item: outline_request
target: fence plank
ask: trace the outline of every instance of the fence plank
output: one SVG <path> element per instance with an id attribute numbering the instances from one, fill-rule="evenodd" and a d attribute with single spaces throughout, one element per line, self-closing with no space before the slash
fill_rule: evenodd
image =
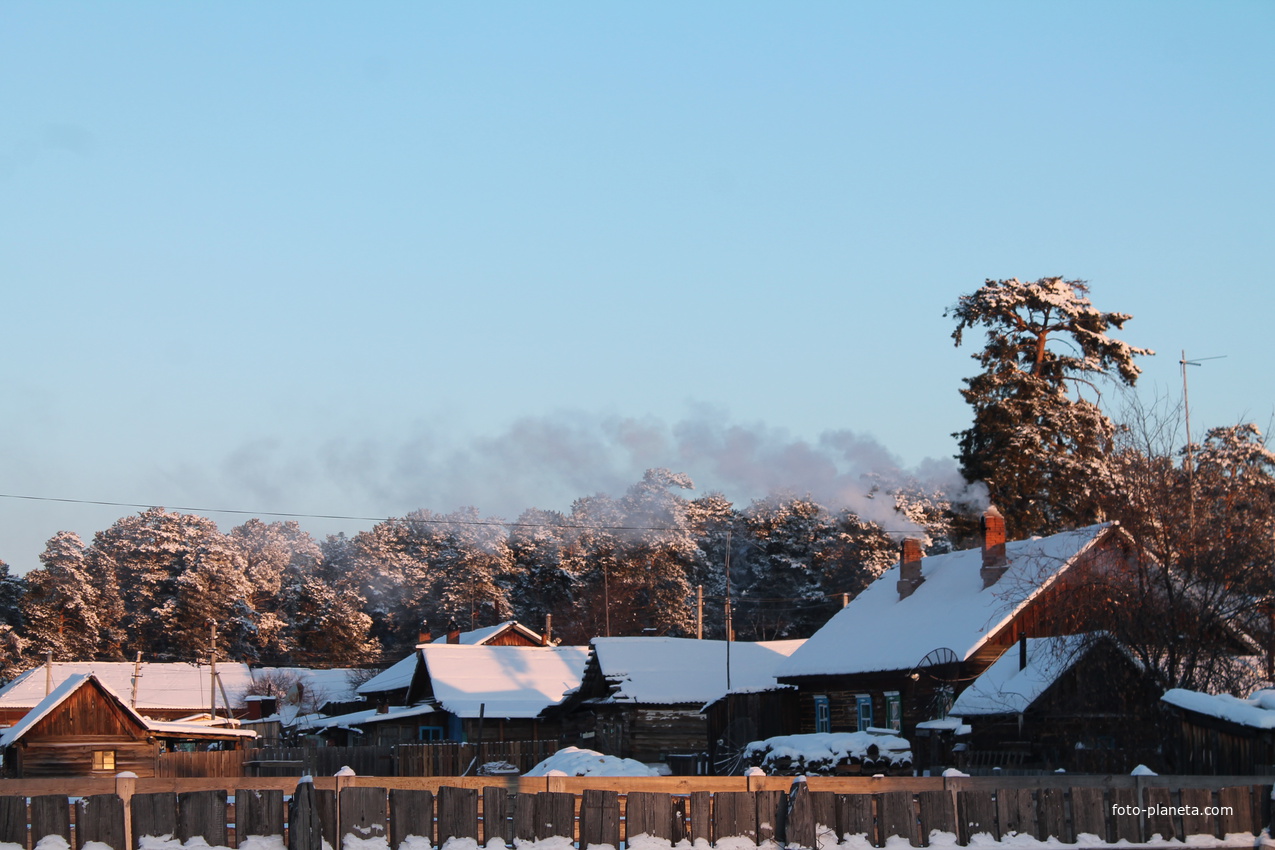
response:
<path id="1" fill-rule="evenodd" d="M 38 844 L 41 838 L 51 835 L 60 836 L 69 843 L 72 839 L 70 827 L 70 813 L 67 794 L 33 796 L 30 800 L 31 828 L 31 846 Z"/>
<path id="2" fill-rule="evenodd" d="M 1099 841 L 1106 842 L 1110 840 L 1107 822 L 1107 814 L 1111 811 L 1104 801 L 1104 789 L 1095 787 L 1078 787 L 1071 790 L 1071 804 L 1074 840 L 1079 841 L 1082 835 L 1096 836 Z"/>
<path id="3" fill-rule="evenodd" d="M 188 792 L 178 795 L 177 837 L 184 843 L 194 837 L 203 837 L 211 846 L 227 846 L 227 793 L 223 790 Z"/>
<path id="4" fill-rule="evenodd" d="M 714 795 L 712 840 L 715 844 L 723 838 L 740 837 L 756 843 L 757 823 L 756 800 L 750 792 L 719 792 Z"/>
<path id="5" fill-rule="evenodd" d="M 1137 788 L 1112 788 L 1110 791 L 1111 813 L 1110 839 L 1114 841 L 1126 841 L 1130 843 L 1142 843 L 1144 839 L 1141 826 L 1140 805 Z"/>
<path id="6" fill-rule="evenodd" d="M 177 795 L 172 793 L 145 793 L 133 795 L 130 801 L 132 821 L 132 840 L 133 850 L 139 847 L 141 838 L 146 836 L 159 837 L 177 835 Z"/>
<path id="7" fill-rule="evenodd" d="M 1231 834 L 1252 833 L 1252 826 L 1254 822 L 1251 791 L 1249 786 L 1234 786 L 1218 790 L 1218 805 L 1221 809 L 1218 818 L 1218 832 L 1221 837 Z"/>
<path id="8" fill-rule="evenodd" d="M 581 848 L 597 845 L 608 845 L 612 848 L 618 848 L 620 844 L 620 808 L 618 791 L 586 789 L 583 793 L 580 814 L 580 835 L 579 844 Z"/>
<path id="9" fill-rule="evenodd" d="M 496 786 L 483 787 L 482 813 L 483 839 L 484 846 L 493 839 L 498 839 L 507 845 L 512 844 L 513 838 L 512 831 L 510 798 L 508 789 Z"/>
<path id="10" fill-rule="evenodd" d="M 711 793 L 707 791 L 693 791 L 690 796 L 690 832 L 689 837 L 693 844 L 700 840 L 711 842 L 712 808 Z"/>
<path id="11" fill-rule="evenodd" d="M 770 842 L 783 843 L 786 832 L 787 795 L 783 791 L 773 790 L 755 791 L 758 829 L 757 834 L 757 843 Z"/>
<path id="12" fill-rule="evenodd" d="M 316 806 L 322 839 L 335 848 L 342 846 L 338 832 L 338 818 L 337 791 L 328 789 L 316 790 L 315 797 Z"/>
<path id="13" fill-rule="evenodd" d="M 919 791 L 916 796 L 919 817 L 920 833 L 919 838 L 924 845 L 928 846 L 932 832 L 938 832 L 953 836 L 957 833 L 955 812 L 952 794 L 944 789 Z"/>
<path id="14" fill-rule="evenodd" d="M 672 841 L 672 798 L 667 794 L 643 792 L 631 792 L 626 797 L 625 817 L 626 823 L 625 841 L 631 843 L 638 835 L 647 835 L 654 838 Z"/>
<path id="15" fill-rule="evenodd" d="M 535 795 L 536 834 L 534 839 L 539 840 L 554 837 L 562 837 L 575 841 L 575 794 L 560 792 L 542 792 Z"/>
<path id="16" fill-rule="evenodd" d="M 289 804 L 288 833 L 288 850 L 321 850 L 323 841 L 316 791 L 312 782 L 303 782 L 298 784 Z"/>
<path id="17" fill-rule="evenodd" d="M 1213 805 L 1213 793 L 1211 789 L 1203 788 L 1183 788 L 1180 793 L 1183 808 L 1182 821 L 1184 834 L 1188 838 L 1193 835 L 1216 836 L 1217 828 L 1214 816 L 1206 811 Z"/>
<path id="18" fill-rule="evenodd" d="M 0 798 L 0 843 L 16 844 L 23 848 L 28 847 L 28 826 L 27 801 L 25 797 L 19 796 L 5 796 Z"/>
<path id="19" fill-rule="evenodd" d="M 1154 840 L 1155 835 L 1167 840 L 1175 839 L 1182 840 L 1181 820 L 1172 814 L 1173 803 L 1170 788 L 1146 788 L 1145 798 L 1148 811 L 1145 818 L 1146 841 Z"/>
<path id="20" fill-rule="evenodd" d="M 676 845 L 686 840 L 689 833 L 689 816 L 688 812 L 689 798 L 680 796 L 673 800 L 671 807 L 671 820 L 670 829 L 672 842 Z"/>
<path id="21" fill-rule="evenodd" d="M 430 845 L 434 847 L 434 796 L 431 791 L 422 789 L 391 789 L 389 793 L 390 813 L 390 848 L 400 848 L 410 835 L 427 839 Z"/>
<path id="22" fill-rule="evenodd" d="M 377 787 L 347 787 L 340 791 L 339 809 L 341 846 L 345 846 L 345 836 L 353 836 L 359 839 L 386 839 L 388 834 L 387 789 Z"/>
<path id="23" fill-rule="evenodd" d="M 814 806 L 807 782 L 794 782 L 790 796 L 787 817 L 787 838 L 789 847 L 806 848 L 816 848 L 816 830 Z"/>
<path id="24" fill-rule="evenodd" d="M 529 793 L 519 793 L 514 800 L 513 832 L 515 840 L 534 841 L 536 820 L 535 803 L 535 794 Z M 440 835 L 440 843 L 446 840 Z"/>
<path id="25" fill-rule="evenodd" d="M 1031 788 L 999 788 L 997 792 L 997 802 L 998 818 L 1001 830 L 1001 838 L 1016 834 L 1026 835 L 1039 838 L 1034 792 Z"/>
<path id="26" fill-rule="evenodd" d="M 921 846 L 917 831 L 912 791 L 892 791 L 877 795 L 878 804 L 880 836 L 883 843 L 892 837 L 906 838 L 913 847 Z"/>
<path id="27" fill-rule="evenodd" d="M 438 837 L 440 844 L 453 837 L 478 839 L 478 794 L 477 789 L 443 786 L 439 790 L 437 799 L 438 817 Z M 523 836 L 529 838 L 534 836 Z"/>
<path id="28" fill-rule="evenodd" d="M 123 800 L 115 794 L 102 794 L 78 798 L 76 802 L 76 816 L 75 847 L 79 850 L 89 841 L 101 842 L 116 850 L 127 850 L 125 834 L 125 817 Z"/>
<path id="29" fill-rule="evenodd" d="M 1043 841 L 1053 837 L 1064 843 L 1074 843 L 1074 837 L 1066 816 L 1066 789 L 1060 787 L 1040 788 L 1037 809 L 1038 813 L 1039 833 L 1038 837 Z"/>
<path id="30" fill-rule="evenodd" d="M 237 789 L 235 793 L 235 807 L 236 841 L 239 846 L 243 845 L 249 836 L 272 836 L 284 834 L 284 796 L 282 790 Z"/>
<path id="31" fill-rule="evenodd" d="M 1001 834 L 997 821 L 997 805 L 994 792 L 990 790 L 976 789 L 963 789 L 957 792 L 958 824 L 958 841 L 963 845 L 969 845 L 973 837 L 981 834 L 990 836 L 994 840 L 999 840 Z"/>
<path id="32" fill-rule="evenodd" d="M 844 841 L 847 837 L 862 836 L 872 845 L 878 845 L 878 838 L 873 810 L 874 798 L 872 794 L 837 794 L 835 800 L 836 811 L 835 826 L 839 841 Z"/>

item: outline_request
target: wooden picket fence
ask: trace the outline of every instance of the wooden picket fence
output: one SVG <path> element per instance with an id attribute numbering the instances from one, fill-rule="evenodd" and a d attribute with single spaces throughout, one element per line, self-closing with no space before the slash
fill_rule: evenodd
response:
<path id="1" fill-rule="evenodd" d="M 332 775 L 343 766 L 349 766 L 360 776 L 444 777 L 471 774 L 484 763 L 507 762 L 523 774 L 558 750 L 557 740 L 527 740 L 523 741 L 491 741 L 480 743 L 443 742 L 402 744 L 391 746 L 319 747 L 275 747 L 224 751 L 170 752 L 159 755 L 156 764 L 156 775 L 162 777 L 288 777 Z"/>
<path id="2" fill-rule="evenodd" d="M 814 848 L 855 835 L 878 847 L 902 838 L 915 847 L 927 846 L 934 832 L 950 834 L 963 846 L 982 833 L 996 840 L 1021 834 L 1085 847 L 1122 841 L 1133 844 L 1198 835 L 1230 840 L 1216 846 L 1251 848 L 1270 820 L 1271 786 L 1254 777 L 1104 777 L 960 778 L 812 779 L 795 783 L 782 777 L 637 779 L 512 778 L 502 785 L 491 780 L 330 777 L 297 784 L 294 780 L 257 778 L 232 788 L 212 780 L 144 780 L 120 777 L 109 792 L 105 780 L 80 781 L 78 788 L 55 791 L 55 780 L 31 780 L 30 793 L 16 793 L 11 781 L 0 782 L 0 841 L 31 849 L 43 836 L 60 835 L 75 849 L 95 840 L 117 850 L 136 850 L 142 835 L 170 835 L 184 841 L 200 836 L 212 846 L 236 847 L 247 835 L 282 835 L 289 850 L 320 850 L 323 841 L 340 848 L 339 836 L 382 837 L 395 849 L 409 836 L 422 836 L 438 847 L 449 838 L 470 838 L 482 844 L 566 837 L 586 848 L 604 845 L 619 849 L 633 836 L 718 844 L 727 838 L 794 848 Z"/>

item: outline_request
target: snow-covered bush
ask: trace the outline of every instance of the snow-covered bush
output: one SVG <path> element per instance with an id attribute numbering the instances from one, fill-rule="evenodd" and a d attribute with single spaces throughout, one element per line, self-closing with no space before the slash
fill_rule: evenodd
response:
<path id="1" fill-rule="evenodd" d="M 634 760 L 605 755 L 595 751 L 573 747 L 565 747 L 538 764 L 528 772 L 525 776 L 544 776 L 555 770 L 570 776 L 658 776 L 658 772 L 642 763 Z"/>
<path id="2" fill-rule="evenodd" d="M 768 774 L 777 775 L 894 772 L 910 769 L 912 762 L 910 744 L 906 739 L 893 735 L 862 731 L 849 733 L 821 733 L 780 736 L 750 743 L 743 752 L 745 760 L 764 769 Z"/>

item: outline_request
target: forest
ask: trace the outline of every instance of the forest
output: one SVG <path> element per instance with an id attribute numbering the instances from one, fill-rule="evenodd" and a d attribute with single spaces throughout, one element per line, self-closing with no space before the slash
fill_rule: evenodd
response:
<path id="1" fill-rule="evenodd" d="M 884 525 L 796 494 L 775 494 L 740 507 L 718 492 L 696 495 L 686 474 L 653 468 L 621 495 L 583 495 L 565 512 L 529 508 L 514 520 L 484 516 L 473 506 L 442 515 L 424 509 L 381 521 L 366 531 L 316 540 L 292 521 L 249 520 L 224 532 L 211 519 L 155 507 L 120 519 L 85 542 L 71 531 L 50 538 L 37 569 L 17 577 L 0 561 L 0 679 L 52 658 L 56 660 L 197 660 L 211 657 L 272 664 L 363 666 L 401 659 L 422 635 L 518 619 L 568 644 L 604 635 L 726 636 L 728 616 L 736 640 L 806 637 L 896 560 L 902 537 L 921 538 L 928 554 L 975 545 L 979 515 L 989 501 L 1004 513 L 1012 539 L 1105 521 L 1121 522 L 1136 553 L 1137 576 L 1085 594 L 1094 627 L 1111 631 L 1170 687 L 1234 688 L 1222 657 L 1246 640 L 1265 647 L 1275 635 L 1275 456 L 1254 422 L 1211 426 L 1197 443 L 1183 438 L 1184 407 L 1172 400 L 1141 401 L 1134 391 L 1139 358 L 1153 354 L 1112 337 L 1132 317 L 1094 308 L 1084 281 L 1046 278 L 1036 281 L 990 280 L 950 308 L 957 347 L 970 331 L 985 330 L 985 345 L 972 355 L 979 368 L 960 391 L 973 410 L 972 425 L 956 436 L 963 478 L 986 489 L 987 501 L 931 490 L 914 480 L 869 479 L 864 488 L 895 519 Z M 1106 397 L 1121 407 L 1112 417 Z"/>

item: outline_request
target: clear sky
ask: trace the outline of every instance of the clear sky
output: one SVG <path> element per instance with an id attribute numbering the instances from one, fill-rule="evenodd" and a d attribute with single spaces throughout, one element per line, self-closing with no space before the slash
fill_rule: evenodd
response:
<path id="1" fill-rule="evenodd" d="M 470 505 L 510 519 L 527 507 L 566 509 L 576 496 L 620 491 L 650 466 L 668 466 L 743 503 L 777 486 L 833 497 L 863 472 L 893 464 L 931 478 L 951 474 L 955 433 L 971 419 L 958 391 L 974 346 L 954 349 L 944 309 L 989 278 L 1061 276 L 1090 280 L 1095 305 L 1135 315 L 1120 337 L 1160 353 L 1143 361 L 1142 395 L 1181 396 L 1179 357 L 1227 356 L 1190 370 L 1193 429 L 1251 419 L 1266 429 L 1275 410 L 1270 324 L 1275 301 L 1275 2 L 481 3 L 373 2 L 80 3 L 9 0 L 0 5 L 0 262 L 4 339 L 0 494 L 62 499 L 376 517 Z M 24 573 L 58 529 L 89 536 L 134 509 L 0 498 L 0 558 Z M 371 521 L 302 520 L 316 534 L 359 531 Z M 226 530 L 245 517 L 208 512 Z"/>

